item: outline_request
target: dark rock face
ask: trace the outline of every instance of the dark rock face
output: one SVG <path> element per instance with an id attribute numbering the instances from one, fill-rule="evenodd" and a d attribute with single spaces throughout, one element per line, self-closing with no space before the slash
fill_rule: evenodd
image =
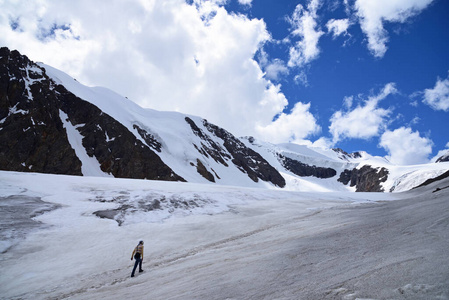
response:
<path id="1" fill-rule="evenodd" d="M 183 179 L 177 175 L 167 166 L 162 161 L 156 154 L 139 140 L 124 126 L 108 115 L 104 113 L 95 106 L 78 98 L 59 85 L 57 88 L 58 93 L 64 97 L 61 108 L 68 116 L 73 126 L 79 125 L 78 130 L 84 136 L 83 141 L 83 145 L 88 155 L 92 157 L 95 156 L 100 164 L 102 171 L 113 174 L 115 177 L 124 178 L 167 180 L 183 181 Z M 149 136 L 141 128 L 139 134 L 148 140 Z"/>
<path id="2" fill-rule="evenodd" d="M 155 150 L 160 153 L 161 151 L 162 153 L 161 147 L 162 149 L 162 144 L 157 140 L 155 136 L 149 133 L 145 130 L 139 127 L 139 126 L 135 124 L 134 123 L 133 128 L 136 129 L 139 134 L 151 148 Z"/>
<path id="3" fill-rule="evenodd" d="M 59 174 L 81 175 L 81 163 L 68 140 L 67 133 L 61 120 L 60 110 L 67 115 L 69 121 L 79 132 L 83 136 L 82 143 L 88 156 L 97 158 L 102 171 L 109 173 L 117 177 L 146 179 L 183 181 L 185 180 L 176 174 L 149 148 L 140 141 L 124 126 L 92 104 L 77 97 L 66 90 L 64 86 L 55 84 L 45 73 L 44 69 L 28 60 L 27 56 L 22 56 L 16 51 L 11 52 L 6 48 L 0 48 L 0 169 L 14 171 L 24 171 Z M 143 129 L 137 128 L 139 133 L 156 151 L 159 146 Z"/>
<path id="4" fill-rule="evenodd" d="M 319 178 L 329 178 L 334 177 L 337 173 L 335 169 L 321 167 L 311 166 L 285 156 L 278 154 L 279 160 L 286 169 L 299 176 L 305 177 L 312 176 Z"/>
<path id="5" fill-rule="evenodd" d="M 375 169 L 368 165 L 366 165 L 359 169 L 354 168 L 352 171 L 347 169 L 342 172 L 338 180 L 340 182 L 346 185 L 349 183 L 351 187 L 356 186 L 356 192 L 382 192 L 385 190 L 381 187 L 381 183 L 386 181 L 388 177 L 389 171 L 385 168 L 377 168 Z"/>
<path id="6" fill-rule="evenodd" d="M 449 160 L 449 150 L 448 152 L 440 157 L 436 160 L 436 163 L 444 162 L 448 162 Z"/>
<path id="7" fill-rule="evenodd" d="M 211 157 L 217 162 L 222 164 L 227 167 L 228 165 L 226 161 L 232 158 L 230 154 L 225 151 L 221 146 L 216 143 L 204 132 L 198 127 L 192 119 L 186 117 L 185 120 L 190 126 L 195 135 L 201 138 L 204 142 L 201 143 L 201 147 L 194 145 L 198 152 L 206 157 Z"/>
<path id="8" fill-rule="evenodd" d="M 209 123 L 203 119 L 203 125 L 209 133 L 205 132 L 197 126 L 192 119 L 186 117 L 185 120 L 190 125 L 193 132 L 203 140 L 201 147 L 195 146 L 199 153 L 207 157 L 212 157 L 215 161 L 228 167 L 227 161 L 231 161 L 239 170 L 248 175 L 254 182 L 258 182 L 259 179 L 270 182 L 280 187 L 285 187 L 285 180 L 274 167 L 271 166 L 260 154 L 249 148 L 227 131 L 215 125 Z M 209 136 L 211 134 L 223 140 L 223 147 L 215 142 Z M 207 174 L 203 174 L 204 169 L 201 174 L 206 178 L 210 177 L 211 173 Z M 202 168 L 199 168 L 198 171 L 199 173 Z"/>
<path id="9" fill-rule="evenodd" d="M 45 70 L 33 63 L 25 56 L 21 56 L 19 52 L 15 51 L 10 52 L 8 48 L 0 48 L 0 169 L 12 171 L 31 172 L 38 172 L 58 174 L 81 175 L 81 163 L 68 141 L 67 135 L 59 116 L 59 101 L 58 96 L 53 90 L 56 85 L 45 75 Z"/>
<path id="10" fill-rule="evenodd" d="M 348 153 L 340 148 L 333 148 L 332 150 L 338 154 L 339 158 L 345 160 L 349 161 L 352 157 L 352 159 L 357 158 L 361 158 L 362 156 L 360 152 Z"/>
<path id="11" fill-rule="evenodd" d="M 207 170 L 207 169 L 202 162 L 198 159 L 197 160 L 197 172 L 203 176 L 203 177 L 212 182 L 215 182 L 215 178 L 213 174 Z"/>
<path id="12" fill-rule="evenodd" d="M 264 181 L 268 181 L 280 187 L 285 187 L 285 180 L 276 169 L 269 164 L 260 154 L 249 148 L 227 131 L 215 125 L 209 123 L 205 120 L 203 120 L 203 124 L 208 130 L 210 132 L 224 141 L 224 146 L 227 150 L 233 156 L 232 161 L 241 171 L 246 173 L 253 181 L 257 182 L 259 178 Z"/>

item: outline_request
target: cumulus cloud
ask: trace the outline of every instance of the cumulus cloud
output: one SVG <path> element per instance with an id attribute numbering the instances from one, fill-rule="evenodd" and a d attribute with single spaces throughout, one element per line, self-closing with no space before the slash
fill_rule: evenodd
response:
<path id="1" fill-rule="evenodd" d="M 442 80 L 438 79 L 433 89 L 425 89 L 423 93 L 424 97 L 423 103 L 430 105 L 434 110 L 442 110 L 446 112 L 449 111 L 449 78 Z"/>
<path id="2" fill-rule="evenodd" d="M 317 58 L 319 56 L 320 50 L 318 46 L 319 39 L 325 33 L 318 28 L 317 19 L 317 11 L 321 4 L 319 0 L 310 0 L 306 8 L 302 5 L 298 3 L 292 16 L 289 20 L 293 28 L 292 35 L 301 39 L 292 47 L 289 49 L 289 60 L 288 65 L 289 67 L 302 66 Z"/>
<path id="3" fill-rule="evenodd" d="M 392 113 L 391 109 L 385 109 L 378 106 L 379 102 L 391 94 L 397 93 L 394 83 L 386 84 L 379 94 L 368 98 L 364 103 L 364 105 L 359 105 L 351 110 L 353 99 L 353 97 L 346 97 L 344 103 L 346 110 L 341 110 L 334 113 L 331 118 L 331 125 L 329 126 L 329 130 L 333 137 L 333 142 L 335 143 L 345 138 L 351 138 L 368 139 L 375 136 L 378 136 L 382 130 L 386 128 L 386 118 Z"/>
<path id="4" fill-rule="evenodd" d="M 265 67 L 266 77 L 271 80 L 275 81 L 279 81 L 281 76 L 287 75 L 289 74 L 289 70 L 283 61 L 279 59 L 275 59 Z"/>
<path id="5" fill-rule="evenodd" d="M 280 114 L 289 103 L 279 87 L 270 81 L 286 71 L 281 62 L 273 61 L 265 76 L 254 56 L 271 37 L 263 20 L 249 18 L 242 15 L 228 13 L 222 5 L 226 0 L 203 1 L 195 0 L 189 4 L 182 0 L 165 0 L 95 1 L 81 0 L 75 1 L 63 0 L 59 1 L 42 0 L 38 1 L 6 1 L 0 11 L 0 43 L 29 56 L 32 60 L 44 62 L 68 73 L 84 84 L 108 87 L 143 106 L 160 110 L 178 111 L 201 116 L 237 135 L 257 135 L 256 127 L 268 127 L 275 116 Z"/>
<path id="6" fill-rule="evenodd" d="M 301 144 L 305 138 L 311 134 L 318 133 L 321 128 L 316 123 L 316 119 L 309 111 L 310 103 L 306 104 L 299 102 L 295 104 L 295 105 L 290 114 L 281 113 L 277 119 L 272 123 L 266 126 L 258 126 L 257 131 L 258 129 L 259 136 L 263 136 L 264 140 L 268 140 L 274 143 L 290 142 L 299 143 Z"/>
<path id="7" fill-rule="evenodd" d="M 253 0 L 238 0 L 239 3 L 243 5 L 251 5 Z"/>
<path id="8" fill-rule="evenodd" d="M 328 33 L 332 33 L 333 37 L 334 38 L 335 38 L 343 34 L 344 35 L 348 35 L 347 31 L 350 25 L 349 19 L 332 19 L 327 22 L 326 26 L 328 30 Z"/>
<path id="9" fill-rule="evenodd" d="M 355 3 L 355 8 L 362 30 L 366 35 L 368 39 L 368 47 L 369 49 L 375 57 L 383 57 L 387 51 L 388 33 L 384 27 L 384 22 L 394 22 L 403 23 L 412 17 L 418 14 L 430 4 L 434 0 L 378 0 L 374 1 L 370 0 L 357 0 Z"/>
<path id="10" fill-rule="evenodd" d="M 407 165 L 424 163 L 428 163 L 428 157 L 432 152 L 432 147 L 433 143 L 429 138 L 421 137 L 418 131 L 413 132 L 411 128 L 402 127 L 392 131 L 385 131 L 381 137 L 379 145 L 385 149 L 389 154 L 387 157 L 392 163 L 400 165 Z"/>
<path id="11" fill-rule="evenodd" d="M 276 58 L 272 60 L 270 60 L 268 55 L 262 48 L 258 54 L 258 58 L 259 64 L 265 72 L 265 77 L 270 80 L 274 81 L 278 81 L 280 80 L 282 76 L 287 75 L 289 74 L 289 70 L 284 61 Z"/>

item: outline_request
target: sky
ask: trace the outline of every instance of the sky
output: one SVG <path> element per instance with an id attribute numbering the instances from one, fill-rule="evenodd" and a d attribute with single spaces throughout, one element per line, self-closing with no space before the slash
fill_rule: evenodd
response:
<path id="1" fill-rule="evenodd" d="M 417 164 L 430 162 L 449 149 L 449 20 L 449 2 L 442 0 L 295 0 L 127 0 L 77 0 L 0 0 L 0 45 L 19 51 L 34 61 L 40 61 L 64 71 L 85 85 L 107 87 L 144 107 L 167 111 L 175 111 L 200 116 L 226 129 L 237 136 L 251 136 L 273 143 L 291 142 L 319 147 L 340 148 L 348 152 L 363 151 L 385 157 L 395 164 Z"/>

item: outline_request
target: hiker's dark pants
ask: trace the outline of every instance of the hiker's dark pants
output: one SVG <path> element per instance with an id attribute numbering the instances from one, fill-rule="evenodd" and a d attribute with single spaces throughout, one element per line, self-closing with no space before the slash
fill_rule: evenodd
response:
<path id="1" fill-rule="evenodd" d="M 135 272 L 136 269 L 139 264 L 139 270 L 142 270 L 142 259 L 140 258 L 136 258 L 135 260 L 135 264 L 133 269 L 132 272 L 131 276 L 134 276 Z"/>

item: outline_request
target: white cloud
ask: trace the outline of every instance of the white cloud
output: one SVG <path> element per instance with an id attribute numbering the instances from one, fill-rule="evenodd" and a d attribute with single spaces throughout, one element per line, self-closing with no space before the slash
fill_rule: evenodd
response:
<path id="1" fill-rule="evenodd" d="M 251 5 L 253 0 L 238 0 L 239 3 L 243 5 Z"/>
<path id="2" fill-rule="evenodd" d="M 305 70 L 300 70 L 298 74 L 294 76 L 294 82 L 297 84 L 304 85 L 302 86 L 308 87 L 309 85 L 308 78 L 307 74 Z"/>
<path id="3" fill-rule="evenodd" d="M 387 150 L 389 154 L 387 157 L 392 163 L 400 165 L 407 165 L 425 163 L 429 162 L 428 157 L 432 152 L 432 147 L 433 143 L 430 139 L 420 136 L 419 132 L 413 132 L 411 128 L 402 127 L 392 131 L 386 131 L 381 137 L 380 146 Z"/>
<path id="4" fill-rule="evenodd" d="M 364 106 L 359 105 L 352 110 L 349 110 L 352 105 L 353 97 L 345 97 L 344 104 L 348 111 L 338 111 L 333 114 L 331 118 L 331 125 L 329 126 L 329 130 L 333 137 L 333 142 L 335 143 L 345 138 L 351 138 L 368 139 L 375 136 L 378 136 L 382 130 L 386 128 L 386 118 L 391 114 L 391 110 L 378 107 L 378 103 L 389 95 L 397 93 L 394 83 L 390 83 L 385 85 L 380 94 L 370 97 L 364 102 Z"/>
<path id="5" fill-rule="evenodd" d="M 350 15 L 352 10 L 351 5 L 350 5 L 348 0 L 343 0 L 343 2 L 345 9 L 345 13 L 348 15 Z"/>
<path id="6" fill-rule="evenodd" d="M 320 52 L 318 45 L 319 39 L 325 33 L 318 29 L 317 28 L 317 11 L 320 6 L 320 0 L 310 0 L 306 9 L 300 4 L 298 4 L 292 16 L 289 20 L 293 28 L 292 35 L 300 38 L 293 47 L 290 48 L 289 53 L 290 56 L 288 64 L 289 67 L 302 66 L 317 58 Z"/>
<path id="7" fill-rule="evenodd" d="M 348 97 L 344 97 L 344 99 L 343 103 L 345 108 L 349 110 L 352 107 L 354 99 L 354 96 L 346 96 Z"/>
<path id="8" fill-rule="evenodd" d="M 328 30 L 328 33 L 332 33 L 333 37 L 334 38 L 335 38 L 343 34 L 344 35 L 348 35 L 347 31 L 350 25 L 349 19 L 343 19 L 335 20 L 337 19 L 332 19 L 327 22 L 326 26 Z"/>
<path id="9" fill-rule="evenodd" d="M 419 123 L 421 120 L 421 118 L 417 116 L 415 117 L 411 120 L 409 124 L 411 125 L 415 125 Z"/>
<path id="10" fill-rule="evenodd" d="M 315 147 L 324 149 L 328 149 L 332 148 L 334 144 L 333 144 L 332 140 L 329 139 L 325 137 L 321 137 L 315 141 L 310 145 L 313 147 Z"/>
<path id="11" fill-rule="evenodd" d="M 267 53 L 262 49 L 261 49 L 258 55 L 258 57 L 259 65 L 263 68 L 265 72 L 265 76 L 268 80 L 279 81 L 281 76 L 289 74 L 289 70 L 284 61 L 280 59 L 275 59 L 271 61 L 270 60 Z"/>
<path id="12" fill-rule="evenodd" d="M 265 67 L 266 77 L 270 80 L 278 81 L 280 80 L 280 76 L 289 74 L 289 69 L 288 69 L 283 61 L 279 59 L 275 59 Z"/>
<path id="13" fill-rule="evenodd" d="M 434 0 L 361 0 L 357 0 L 355 6 L 362 30 L 367 36 L 369 49 L 375 57 L 383 57 L 387 50 L 388 34 L 384 27 L 384 22 L 396 22 L 403 23 L 411 17 L 418 14 L 430 4 Z"/>
<path id="14" fill-rule="evenodd" d="M 226 0 L 205 1 L 196 0 L 190 5 L 182 0 L 145 0 L 115 1 L 63 0 L 59 1 L 41 0 L 37 1 L 19 1 L 3 3 L 0 12 L 0 44 L 16 49 L 36 61 L 42 61 L 68 73 L 84 84 L 108 87 L 145 107 L 161 110 L 174 110 L 201 116 L 237 135 L 257 135 L 256 128 L 269 126 L 276 115 L 281 114 L 288 102 L 278 86 L 273 84 L 263 73 L 254 56 L 271 37 L 263 20 L 253 19 L 240 15 L 230 14 L 221 6 Z M 267 72 L 273 79 L 287 71 L 275 60 Z M 50 33 L 42 39 L 42 32 Z M 52 32 L 55 23 L 59 29 Z"/>
<path id="15" fill-rule="evenodd" d="M 316 124 L 316 120 L 313 115 L 309 111 L 310 103 L 306 104 L 299 102 L 295 104 L 295 105 L 290 114 L 283 113 L 272 123 L 267 126 L 259 126 L 257 129 L 260 137 L 271 142 L 276 143 L 289 142 L 302 143 L 302 140 L 311 134 L 319 133 L 320 127 Z"/>
<path id="16" fill-rule="evenodd" d="M 449 111 L 449 78 L 442 80 L 438 79 L 433 89 L 425 89 L 424 94 L 424 98 L 423 102 L 429 105 L 435 110 L 442 110 L 446 112 Z"/>

